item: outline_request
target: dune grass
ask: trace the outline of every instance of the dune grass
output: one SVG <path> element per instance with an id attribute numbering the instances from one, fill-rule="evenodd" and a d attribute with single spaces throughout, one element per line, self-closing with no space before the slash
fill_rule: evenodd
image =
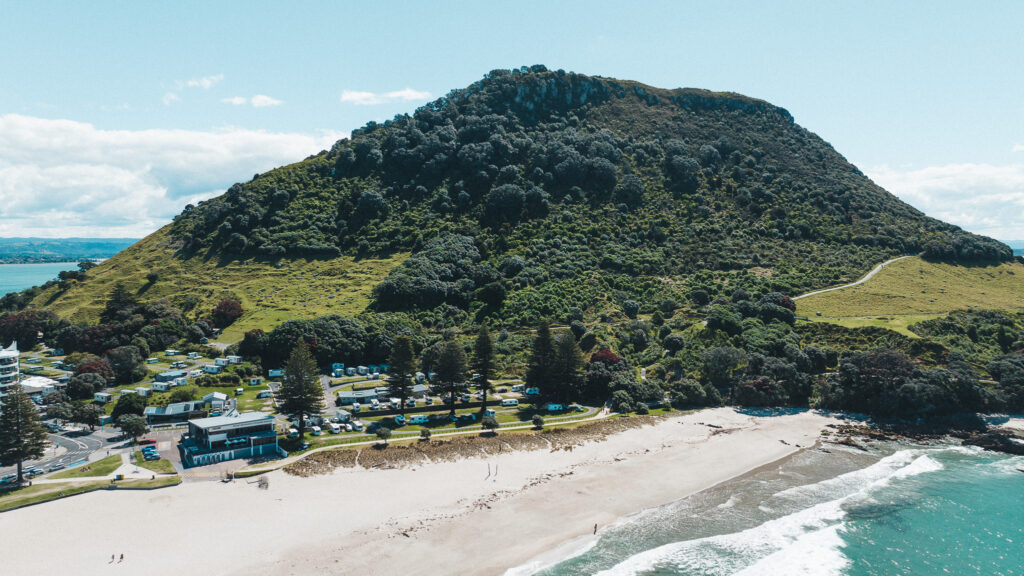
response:
<path id="1" fill-rule="evenodd" d="M 797 314 L 810 320 L 834 323 L 849 327 L 877 326 L 890 329 L 912 337 L 917 337 L 906 328 L 913 323 L 947 314 L 955 310 L 972 309 L 1013 310 L 1024 308 L 1024 265 L 1016 262 L 993 266 L 958 266 L 928 262 L 914 256 L 891 264 L 864 284 L 797 300 Z"/>
<path id="2" fill-rule="evenodd" d="M 55 286 L 41 293 L 31 304 L 38 308 L 47 308 L 74 322 L 95 322 L 115 284 L 121 281 L 144 302 L 167 298 L 180 305 L 185 297 L 195 299 L 194 312 L 206 313 L 222 299 L 229 297 L 238 299 L 246 312 L 219 339 L 224 342 L 238 341 L 246 331 L 257 328 L 269 330 L 281 322 L 330 314 L 353 315 L 363 311 L 369 303 L 372 288 L 409 255 L 402 253 L 383 259 L 357 259 L 350 257 L 316 260 L 283 260 L 280 266 L 255 260 L 224 261 L 199 255 L 186 259 L 176 257 L 177 247 L 173 244 L 164 228 L 89 271 L 88 280 L 75 283 L 63 292 Z M 146 276 L 151 271 L 159 272 L 159 280 L 154 284 L 147 283 Z"/>

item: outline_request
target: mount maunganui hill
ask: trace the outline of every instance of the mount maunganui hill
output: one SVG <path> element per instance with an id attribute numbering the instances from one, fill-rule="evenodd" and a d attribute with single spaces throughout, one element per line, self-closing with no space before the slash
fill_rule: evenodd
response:
<path id="1" fill-rule="evenodd" d="M 923 252 L 929 258 L 964 263 L 1011 260 L 1009 247 L 930 218 L 878 187 L 820 138 L 797 125 L 786 110 L 747 96 L 692 89 L 665 90 L 631 82 L 535 68 L 495 71 L 470 86 L 384 124 L 370 123 L 324 152 L 234 185 L 220 197 L 184 209 L 174 222 L 89 273 L 89 279 L 43 290 L 32 303 L 77 320 L 94 321 L 116 281 L 138 290 L 142 300 L 166 298 L 188 311 L 230 294 L 243 301 L 250 321 L 241 326 L 269 328 L 285 318 L 370 311 L 406 312 L 428 327 L 456 326 L 484 318 L 509 328 L 533 322 L 542 315 L 561 320 L 575 307 L 592 316 L 618 313 L 627 301 L 639 302 L 641 313 L 653 311 L 659 302 L 713 299 L 741 288 L 755 295 L 773 291 L 793 293 L 847 281 L 894 255 Z M 149 272 L 160 274 L 156 284 L 145 281 Z"/>

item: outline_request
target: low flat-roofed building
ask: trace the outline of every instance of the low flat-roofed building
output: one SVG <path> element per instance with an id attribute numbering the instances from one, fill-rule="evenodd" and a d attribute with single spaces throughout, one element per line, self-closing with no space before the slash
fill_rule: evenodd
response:
<path id="1" fill-rule="evenodd" d="M 155 381 L 160 382 L 169 382 L 174 380 L 178 378 L 186 377 L 187 373 L 182 370 L 174 370 L 157 374 L 155 377 Z"/>
<path id="2" fill-rule="evenodd" d="M 252 412 L 240 413 L 233 411 L 225 415 L 190 420 L 188 433 L 178 442 L 183 466 L 189 467 L 242 458 L 276 455 L 283 455 L 278 447 L 273 415 L 260 412 Z"/>
<path id="3" fill-rule="evenodd" d="M 339 401 L 342 405 L 348 405 L 356 403 L 363 404 L 368 404 L 375 399 L 379 400 L 382 396 L 377 389 L 365 389 L 363 390 L 344 390 L 337 393 Z"/>
<path id="4" fill-rule="evenodd" d="M 144 415 L 148 424 L 152 425 L 157 424 L 182 423 L 192 419 L 206 416 L 205 403 L 202 401 L 187 401 L 185 402 L 173 403 L 166 406 L 153 406 L 144 408 Z"/>

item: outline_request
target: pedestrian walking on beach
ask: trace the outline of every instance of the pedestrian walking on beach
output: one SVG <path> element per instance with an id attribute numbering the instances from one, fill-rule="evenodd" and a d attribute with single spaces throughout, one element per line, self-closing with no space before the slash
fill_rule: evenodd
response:
<path id="1" fill-rule="evenodd" d="M 119 562 L 123 562 L 124 558 L 124 554 L 123 553 L 120 555 L 120 559 Z"/>
<path id="2" fill-rule="evenodd" d="M 111 561 L 109 562 L 113 563 L 115 560 L 115 554 L 112 554 L 111 557 Z"/>
<path id="3" fill-rule="evenodd" d="M 595 523 L 593 531 L 593 533 L 595 536 L 597 531 L 598 525 L 596 523 Z"/>

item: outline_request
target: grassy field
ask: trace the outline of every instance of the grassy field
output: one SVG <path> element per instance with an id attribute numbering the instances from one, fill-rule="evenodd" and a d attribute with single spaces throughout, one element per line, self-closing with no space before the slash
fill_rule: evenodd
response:
<path id="1" fill-rule="evenodd" d="M 114 472 L 122 463 L 122 457 L 119 453 L 105 458 L 101 460 L 76 467 L 47 477 L 53 479 L 65 479 L 106 476 Z"/>
<path id="2" fill-rule="evenodd" d="M 54 499 L 59 497 L 77 494 L 105 486 L 109 483 L 105 480 L 96 482 L 72 483 L 56 483 L 38 484 L 0 493 L 0 512 L 22 506 Z"/>
<path id="3" fill-rule="evenodd" d="M 972 308 L 1000 310 L 1012 310 L 1024 308 L 1024 265 L 1017 262 L 985 267 L 969 267 L 932 263 L 916 257 L 898 261 L 886 267 L 864 284 L 797 300 L 797 315 L 808 317 L 812 321 L 825 321 L 849 327 L 877 326 L 891 329 L 909 336 L 916 337 L 907 328 L 909 324 L 947 314 L 952 311 Z"/>
<path id="4" fill-rule="evenodd" d="M 172 474 L 176 472 L 171 462 L 166 459 L 162 459 L 154 461 L 147 461 L 145 460 L 141 451 L 135 451 L 134 456 L 136 466 L 150 470 L 159 474 Z"/>
<path id="5" fill-rule="evenodd" d="M 358 260 L 348 257 L 320 260 L 287 260 L 279 267 L 258 261 L 223 262 L 198 255 L 185 260 L 175 256 L 177 248 L 169 239 L 164 228 L 89 271 L 89 279 L 62 292 L 56 286 L 43 292 L 32 303 L 33 307 L 50 309 L 74 322 L 95 322 L 113 286 L 120 281 L 136 292 L 141 300 L 148 301 L 180 295 L 198 299 L 197 309 L 205 312 L 226 296 L 240 299 L 246 313 L 221 335 L 221 342 L 239 341 L 244 332 L 256 328 L 267 330 L 286 320 L 332 314 L 353 315 L 367 308 L 372 287 L 406 258 L 408 254 L 399 254 L 383 260 Z M 153 285 L 147 284 L 146 275 L 152 271 L 159 273 L 160 279 Z"/>

